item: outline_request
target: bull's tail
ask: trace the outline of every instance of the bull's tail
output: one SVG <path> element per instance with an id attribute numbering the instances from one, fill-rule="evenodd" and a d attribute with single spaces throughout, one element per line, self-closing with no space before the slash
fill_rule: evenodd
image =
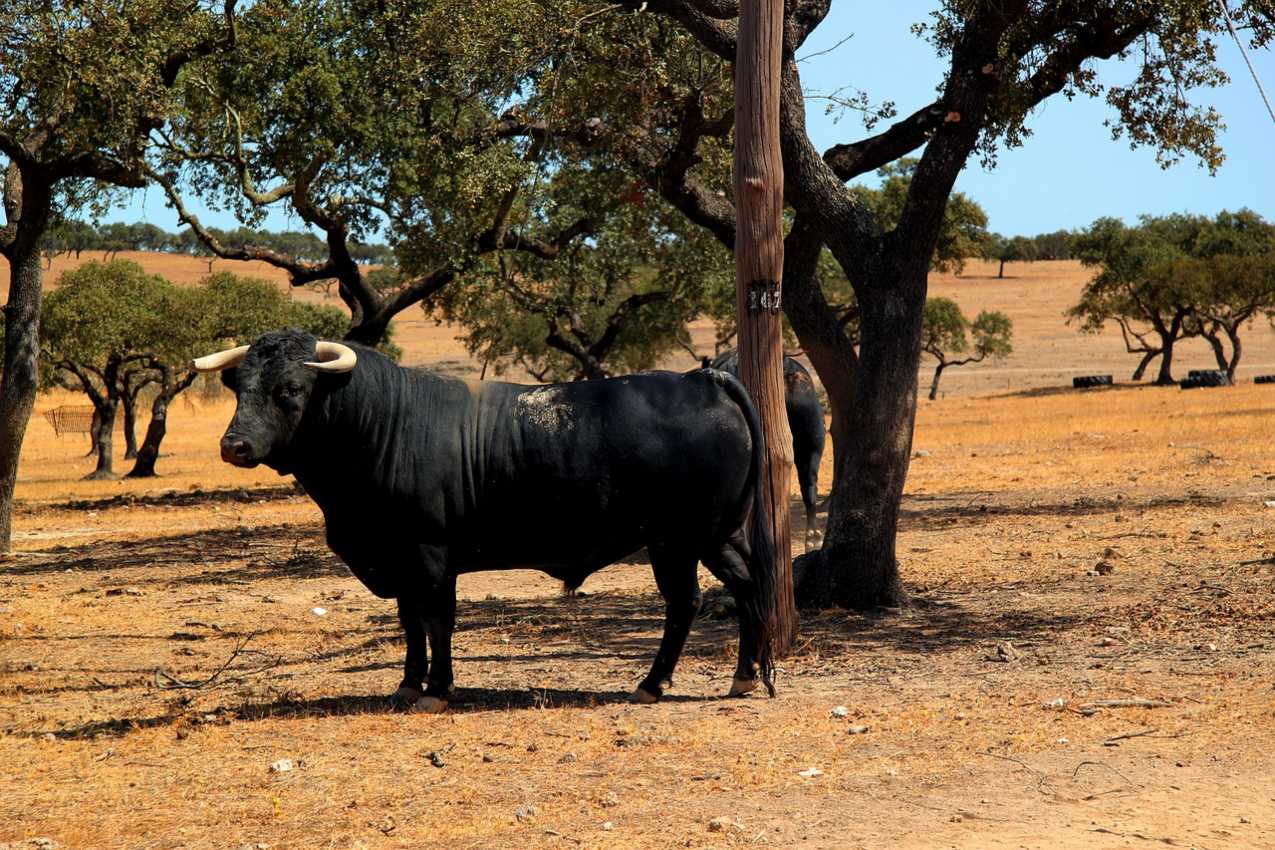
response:
<path id="1" fill-rule="evenodd" d="M 760 417 L 742 383 L 731 374 L 714 370 L 727 394 L 740 409 L 746 421 L 752 444 L 750 479 L 752 498 L 747 520 L 747 533 L 750 552 L 747 560 L 753 588 L 751 598 L 737 600 L 741 618 L 747 617 L 757 638 L 757 660 L 760 674 L 770 696 L 775 694 L 773 682 L 775 637 L 773 622 L 777 598 L 776 551 L 766 504 L 766 449 Z"/>

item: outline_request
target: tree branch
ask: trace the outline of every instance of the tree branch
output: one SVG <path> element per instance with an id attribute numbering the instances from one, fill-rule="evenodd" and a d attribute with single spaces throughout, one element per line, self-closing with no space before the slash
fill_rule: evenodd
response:
<path id="1" fill-rule="evenodd" d="M 596 342 L 588 350 L 593 357 L 600 359 L 604 358 L 633 312 L 648 304 L 669 298 L 672 293 L 668 289 L 632 295 L 622 301 L 612 313 L 603 332 Z"/>
<path id="2" fill-rule="evenodd" d="M 734 61 L 738 26 L 733 22 L 715 17 L 720 9 L 716 9 L 711 13 L 704 12 L 696 0 L 625 0 L 618 5 L 636 12 L 645 11 L 664 15 L 677 21 L 709 51 L 729 61 Z"/>
<path id="3" fill-rule="evenodd" d="M 201 224 L 197 216 L 189 212 L 172 180 L 151 167 L 146 165 L 146 174 L 165 190 L 170 206 L 177 212 L 179 225 L 188 225 L 199 240 L 214 254 L 222 259 L 248 261 L 258 260 L 287 271 L 292 285 L 297 286 L 337 276 L 336 264 L 330 259 L 321 263 L 300 261 L 276 250 L 252 246 L 228 247 Z"/>
<path id="4" fill-rule="evenodd" d="M 892 125 L 883 132 L 851 144 L 835 145 L 826 151 L 822 158 L 833 170 L 839 179 L 846 181 L 879 168 L 909 153 L 927 142 L 936 128 L 942 124 L 946 111 L 939 102 L 935 101 Z"/>

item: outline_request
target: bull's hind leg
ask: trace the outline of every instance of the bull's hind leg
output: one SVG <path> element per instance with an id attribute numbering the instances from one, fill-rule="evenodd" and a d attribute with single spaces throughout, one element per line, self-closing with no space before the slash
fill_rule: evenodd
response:
<path id="1" fill-rule="evenodd" d="M 629 698 L 634 702 L 655 703 L 671 685 L 671 678 L 702 600 L 697 574 L 697 558 L 652 549 L 651 557 L 656 583 L 666 603 L 666 617 L 663 636 L 650 672 Z"/>
<path id="2" fill-rule="evenodd" d="M 758 685 L 760 624 L 757 620 L 755 587 L 746 560 L 750 553 L 747 543 L 741 533 L 737 533 L 717 550 L 704 556 L 703 561 L 707 569 L 725 585 L 735 599 L 739 622 L 739 651 L 737 665 L 729 696 L 741 696 L 755 690 Z"/>

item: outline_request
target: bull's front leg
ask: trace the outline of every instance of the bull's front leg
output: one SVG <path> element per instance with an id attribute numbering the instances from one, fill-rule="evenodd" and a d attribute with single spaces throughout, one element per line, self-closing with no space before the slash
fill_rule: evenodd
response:
<path id="1" fill-rule="evenodd" d="M 398 688 L 391 697 L 391 705 L 397 708 L 412 709 L 424 695 L 422 685 L 427 669 L 427 635 L 420 598 L 416 594 L 409 596 L 402 596 L 397 600 L 399 621 L 404 632 L 407 645 L 403 679 Z"/>
<path id="2" fill-rule="evenodd" d="M 452 683 L 451 638 L 454 622 L 456 581 L 446 573 L 446 550 L 441 547 L 422 545 L 417 548 L 416 573 L 398 596 L 400 622 L 404 631 L 407 643 L 403 682 L 394 696 L 394 701 L 415 712 L 436 713 L 445 710 Z M 433 656 L 433 664 L 428 664 L 427 639 Z M 425 689 L 421 690 L 422 680 L 427 678 Z"/>

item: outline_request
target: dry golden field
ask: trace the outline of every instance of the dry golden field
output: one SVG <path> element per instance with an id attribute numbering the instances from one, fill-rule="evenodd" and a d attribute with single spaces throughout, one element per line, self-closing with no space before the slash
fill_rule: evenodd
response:
<path id="1" fill-rule="evenodd" d="M 64 848 L 665 848 L 669 847 L 978 848 L 1275 848 L 1275 506 L 1275 388 L 1056 390 L 1068 375 L 1131 370 L 1118 337 L 1083 338 L 1061 322 L 1085 275 L 1072 263 L 1011 266 L 1012 279 L 935 277 L 933 292 L 954 296 L 969 312 L 992 306 L 1014 317 L 1021 352 L 1005 363 L 950 371 L 945 399 L 922 404 L 898 550 L 913 605 L 901 611 L 808 613 L 798 651 L 783 663 L 777 699 L 726 700 L 735 624 L 709 616 L 696 623 L 672 693 L 658 706 L 629 706 L 623 698 L 650 666 L 663 611 L 646 566 L 624 563 L 599 573 L 572 599 L 536 572 L 463 576 L 456 642 L 458 696 L 444 716 L 390 714 L 383 698 L 399 683 L 402 643 L 392 606 L 369 595 L 324 548 L 317 509 L 267 469 L 247 472 L 220 464 L 215 443 L 233 408 L 228 398 L 174 404 L 159 480 L 84 482 L 83 437 L 56 437 L 40 414 L 32 421 L 20 480 L 16 554 L 0 563 L 0 844 L 33 849 L 45 838 Z M 408 360 L 461 372 L 476 369 L 449 330 L 421 317 L 401 325 Z M 1249 364 L 1275 362 L 1272 333 L 1260 324 L 1247 337 Z M 1180 369 L 1210 365 L 1202 350 L 1191 350 Z M 40 412 L 77 398 L 42 398 Z"/>

